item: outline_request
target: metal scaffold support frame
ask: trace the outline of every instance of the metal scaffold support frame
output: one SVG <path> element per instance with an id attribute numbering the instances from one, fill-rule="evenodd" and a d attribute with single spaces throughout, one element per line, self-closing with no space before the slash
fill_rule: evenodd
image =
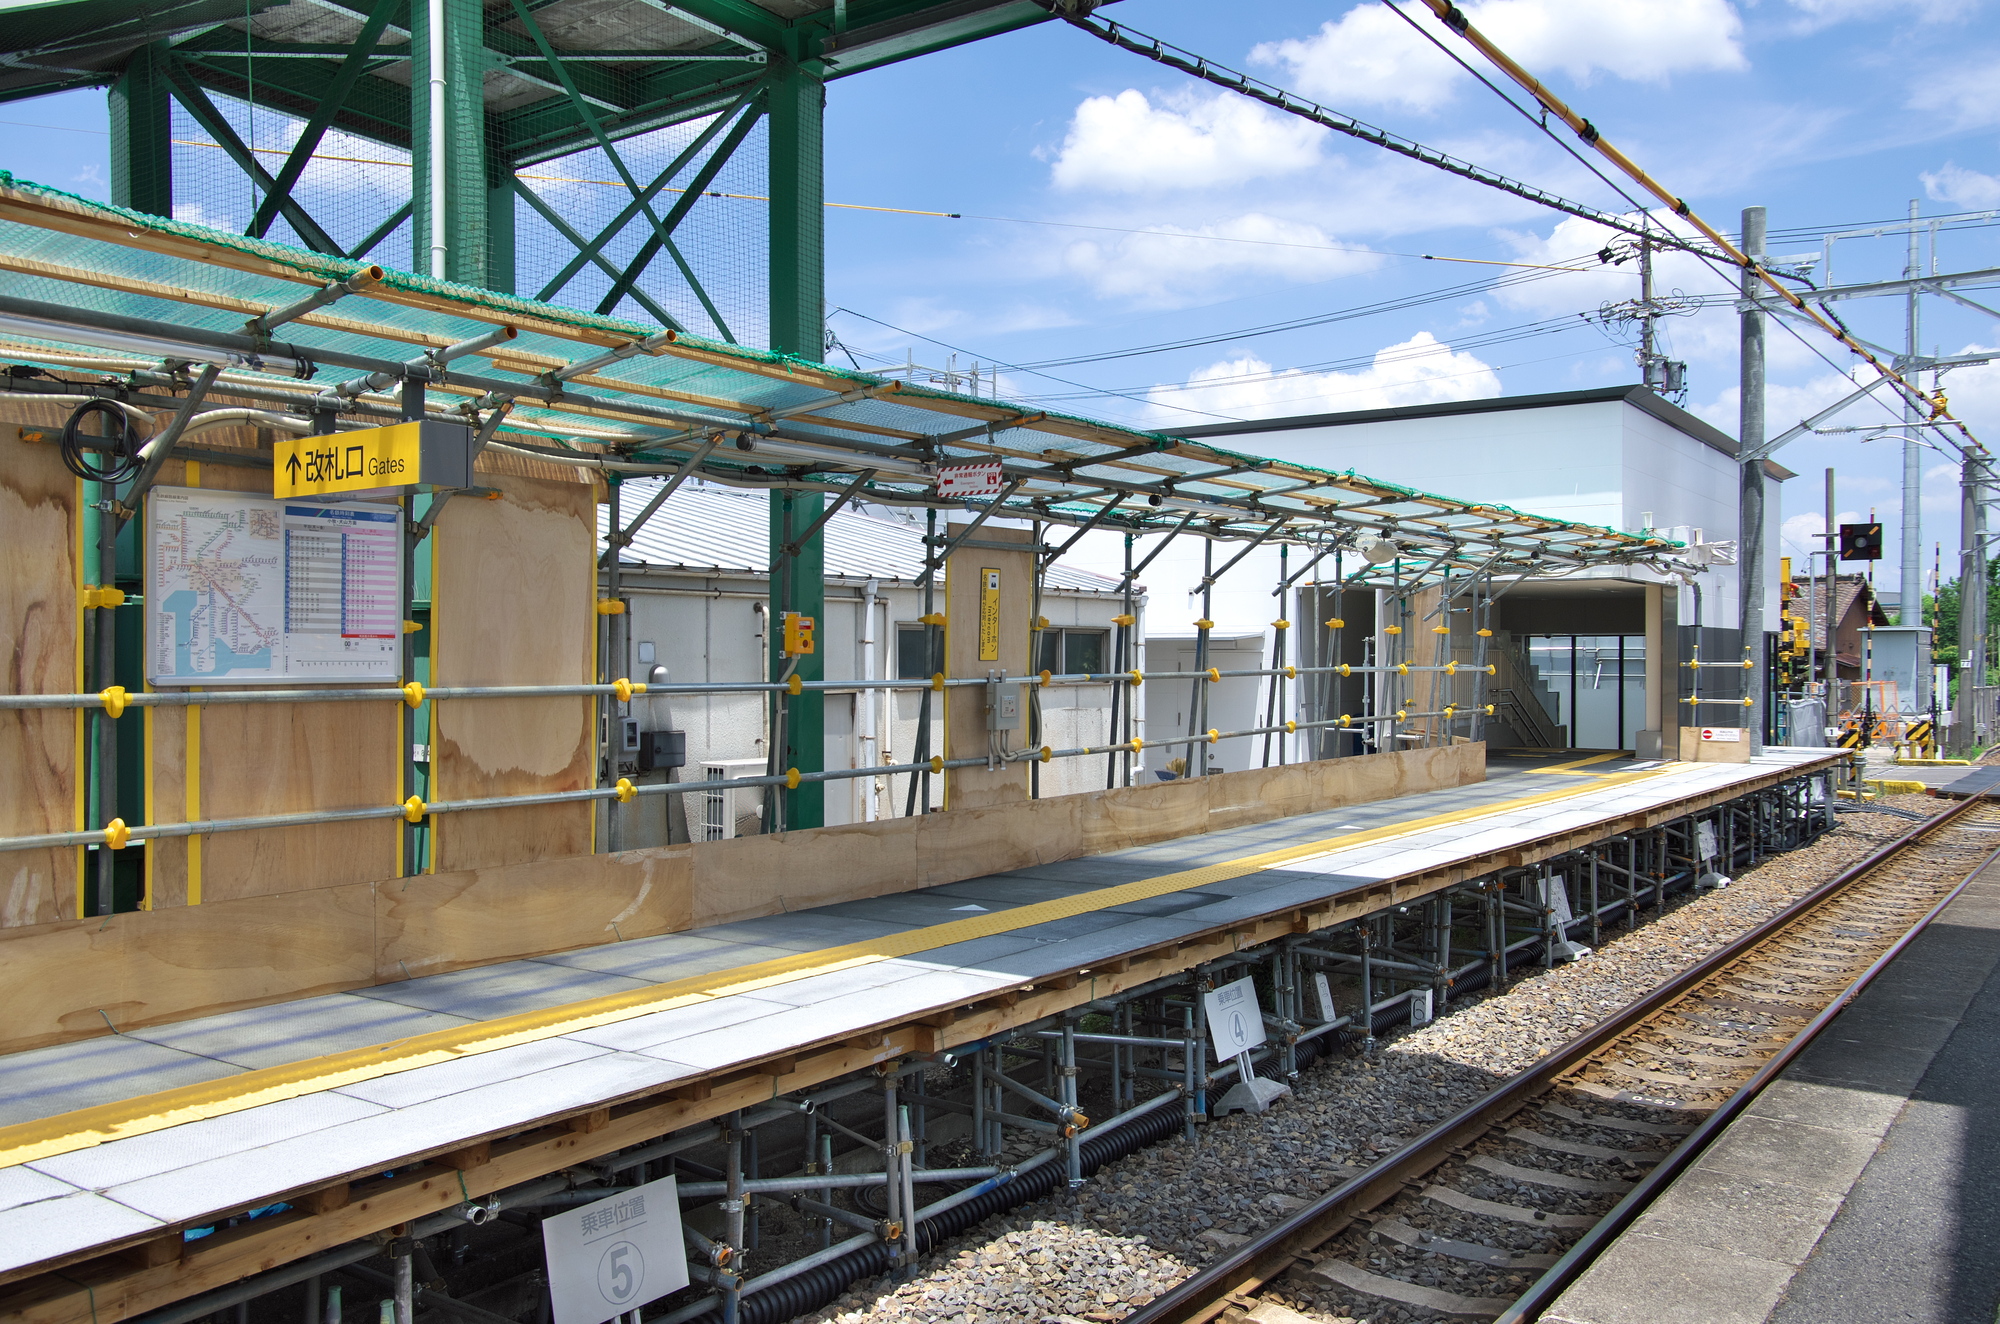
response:
<path id="1" fill-rule="evenodd" d="M 356 1269 L 360 1280 L 398 1289 L 392 1300 L 452 1311 L 457 1303 L 412 1286 L 408 1265 L 425 1261 L 425 1245 L 504 1215 L 532 1227 L 540 1216 L 611 1197 L 621 1188 L 676 1174 L 684 1216 L 713 1209 L 721 1235 L 687 1231 L 692 1288 L 645 1308 L 648 1324 L 786 1317 L 815 1310 L 861 1276 L 911 1276 L 922 1254 L 990 1215 L 1080 1182 L 1128 1152 L 1175 1137 L 1198 1145 L 1241 1061 L 1210 1053 L 1202 995 L 1250 975 L 1265 992 L 1266 1045 L 1246 1058 L 1258 1075 L 1290 1082 L 1328 1053 L 1366 1051 L 1384 1034 L 1445 1014 L 1451 1000 L 1503 988 L 1516 972 L 1548 969 L 1661 912 L 1670 898 L 1692 896 L 1769 857 L 1808 844 L 1833 825 L 1834 773 L 1821 768 L 1639 831 L 1610 835 L 1550 858 L 1465 880 L 1408 905 L 1388 901 L 1374 911 L 1311 933 L 1280 936 L 1050 1016 L 1026 1018 L 973 1043 L 901 1056 L 802 1091 L 784 1093 L 421 1218 L 388 1247 L 392 1273 Z M 384 1251 L 376 1239 L 338 1247 L 139 1317 L 140 1324 L 182 1324 L 351 1267 Z M 767 1264 L 759 1250 L 757 1209 L 788 1208 L 818 1227 L 819 1248 L 784 1264 Z M 957 1135 L 979 1163 L 932 1167 L 927 1156 L 941 1130 Z M 919 1204 L 918 1189 L 948 1192 Z"/>

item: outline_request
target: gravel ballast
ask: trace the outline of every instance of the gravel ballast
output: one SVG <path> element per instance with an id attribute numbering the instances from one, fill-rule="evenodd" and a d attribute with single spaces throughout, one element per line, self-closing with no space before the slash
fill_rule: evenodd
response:
<path id="1" fill-rule="evenodd" d="M 804 1318 L 814 1324 L 1000 1324 L 1119 1320 L 1212 1260 L 1461 1108 L 1586 1028 L 1759 923 L 1910 826 L 1908 818 L 1853 812 L 1813 845 L 1768 860 L 1727 887 L 1671 905 L 1665 915 L 1617 936 L 1580 961 L 1521 977 L 1504 991 L 1458 1005 L 1430 1025 L 1386 1038 L 1364 1055 L 1325 1059 L 1305 1072 L 1295 1091 L 1262 1117 L 1235 1116 L 1206 1124 L 1194 1144 L 1175 1138 L 1108 1165 L 1080 1186 L 989 1220 L 927 1255 L 913 1280 L 900 1284 L 886 1277 L 856 1284 L 836 1302 Z M 1442 1316 L 1287 1279 L 1266 1297 L 1333 1324 L 1413 1324 Z M 1513 1276 L 1439 1264 L 1438 1284 L 1471 1295 Z M 1597 1209 L 1604 1199 L 1528 1199 L 1526 1190 L 1494 1196 L 1551 1208 Z M 1431 1220 L 1438 1234 L 1468 1236 L 1475 1230 L 1459 1217 L 1440 1210 Z M 1936 800 L 1911 795 L 1882 802 L 1928 816 L 1942 808 Z M 1515 1248 L 1542 1250 L 1549 1244 L 1537 1230 L 1522 1229 Z M 1611 1132 L 1578 1130 L 1598 1143 L 1620 1143 Z M 1378 1255 L 1409 1258 L 1402 1249 L 1383 1247 Z"/>

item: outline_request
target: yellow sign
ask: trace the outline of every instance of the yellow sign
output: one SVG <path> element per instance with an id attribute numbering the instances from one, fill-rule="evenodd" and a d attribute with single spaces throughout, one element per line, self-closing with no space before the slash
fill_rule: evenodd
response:
<path id="1" fill-rule="evenodd" d="M 421 423 L 413 421 L 394 425 L 323 436 L 308 436 L 278 442 L 273 449 L 274 496 L 278 498 L 345 493 L 413 485 L 421 481 Z"/>
<path id="2" fill-rule="evenodd" d="M 1000 631 L 1000 595 L 1001 573 L 997 568 L 983 568 L 980 573 L 982 580 L 979 626 L 979 661 L 999 661 Z"/>

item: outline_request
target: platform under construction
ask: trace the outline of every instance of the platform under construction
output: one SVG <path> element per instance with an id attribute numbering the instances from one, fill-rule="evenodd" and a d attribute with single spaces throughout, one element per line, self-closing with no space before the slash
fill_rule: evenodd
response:
<path id="1" fill-rule="evenodd" d="M 1324 1036 L 1406 1016 L 1411 990 L 1469 991 L 1515 960 L 1544 960 L 1715 869 L 1808 839 L 1830 821 L 1829 754 L 1779 750 L 1742 764 L 1637 764 L 1621 757 L 1496 759 L 1489 777 L 1478 745 L 1344 761 L 1404 760 L 1400 775 L 1432 788 L 822 907 L 133 1030 L 17 1053 L 4 1060 L 0 1160 L 6 1313 L 33 1321 L 188 1320 L 377 1253 L 372 1234 L 404 1228 L 419 1236 L 610 1179 L 715 1138 L 710 1119 L 799 1120 L 798 1100 L 880 1087 L 884 1067 L 973 1061 L 1010 1090 L 1006 1105 L 980 1081 L 972 1108 L 907 1085 L 903 1108 L 1060 1135 L 1043 1165 L 1078 1173 L 1085 1141 L 1149 1115 L 1191 1127 L 1235 1069 L 1206 1067 L 1195 1013 L 1178 1032 L 1134 1026 L 1134 1012 L 1235 969 L 1332 970 L 1358 982 L 1352 1010 L 1309 1009 L 1284 978 L 1268 1058 L 1279 1077 Z M 1077 1040 L 1111 1044 L 1111 1122 L 1089 1126 L 1071 1073 L 1049 1098 L 1006 1077 L 1001 1045 L 1047 1031 L 1074 1062 Z M 1149 789 L 1163 804 L 1200 798 L 1211 822 L 1227 822 L 1232 792 L 1272 778 L 1253 771 Z M 766 1280 L 738 1254 L 706 1271 L 714 1289 L 745 1304 L 799 1273 L 777 1265 Z M 1017 1165 L 961 1176 L 975 1194 L 1026 1178 Z M 1166 1043 L 1186 1051 L 1170 1088 L 1145 1064 Z M 1107 1008 L 1127 1035 L 1078 1033 L 1079 1017 Z M 1337 763 L 1276 769 L 1301 784 Z M 772 1184 L 738 1168 L 724 1186 Z M 717 1295 L 671 1317 L 690 1318 L 721 1303 Z M 1398 938 L 1398 916 L 1422 918 Z"/>
<path id="2" fill-rule="evenodd" d="M 0 644 L 17 683 L 0 700 L 0 959 L 9 974 L 0 1056 L 0 1319 L 28 1324 L 179 1324 L 335 1273 L 385 1278 L 396 1309 L 499 1320 L 414 1278 L 428 1238 L 518 1233 L 518 1218 L 674 1177 L 690 1282 L 619 1298 L 659 1319 L 787 1319 L 976 1219 L 1249 1099 L 1254 1106 L 1318 1055 L 1578 947 L 1831 823 L 1833 755 L 1753 746 L 1744 717 L 1746 661 L 1680 657 L 1674 583 L 1700 560 L 1681 544 L 858 373 L 188 225 L 0 179 L 0 524 L 8 539 Z M 696 481 L 769 497 L 770 561 L 749 655 L 679 674 L 631 636 L 625 550 Z M 1568 576 L 1535 610 L 1601 618 L 1644 646 L 1644 677 L 1616 721 L 1645 755 L 1488 747 L 1541 706 L 1500 615 Z M 903 515 L 905 619 L 878 617 L 873 576 L 851 639 L 826 627 L 822 531 L 844 506 Z M 1124 573 L 1096 594 L 1100 630 L 1072 652 L 1044 594 L 1051 567 L 1091 533 L 1123 537 Z M 1281 547 L 1269 656 L 1211 653 L 1214 598 L 1258 547 Z M 1175 538 L 1203 543 L 1194 635 L 1148 658 L 1143 572 Z M 738 753 L 681 780 L 689 732 L 653 703 L 706 704 L 740 726 Z M 757 1212 L 772 1201 L 815 1221 L 818 1246 L 784 1260 L 758 1247 Z M 670 638 L 726 590 L 652 583 L 651 629 Z M 1235 986 L 1244 1048 L 1222 1053 L 1206 998 Z M 864 780 L 863 815 L 839 822 L 825 788 Z M 854 704 L 855 755 L 832 749 L 835 695 Z M 1246 718 L 1211 720 L 1211 694 L 1247 686 Z M 926 1161 L 947 1142 L 970 1156 L 956 1169 Z M 1146 726 L 1141 695 L 1175 694 Z"/>

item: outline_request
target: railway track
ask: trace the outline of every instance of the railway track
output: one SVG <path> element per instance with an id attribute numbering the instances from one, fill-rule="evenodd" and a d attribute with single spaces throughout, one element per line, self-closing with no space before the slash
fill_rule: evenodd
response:
<path id="1" fill-rule="evenodd" d="M 2000 806 L 1970 798 L 1915 826 L 1759 926 L 1573 1040 L 1459 1113 L 1132 1314 L 1125 1324 L 1199 1324 L 1253 1320 L 1261 1324 L 1398 1311 L 1398 1318 L 1524 1323 L 1533 1320 L 1784 1066 L 2000 849 Z"/>

